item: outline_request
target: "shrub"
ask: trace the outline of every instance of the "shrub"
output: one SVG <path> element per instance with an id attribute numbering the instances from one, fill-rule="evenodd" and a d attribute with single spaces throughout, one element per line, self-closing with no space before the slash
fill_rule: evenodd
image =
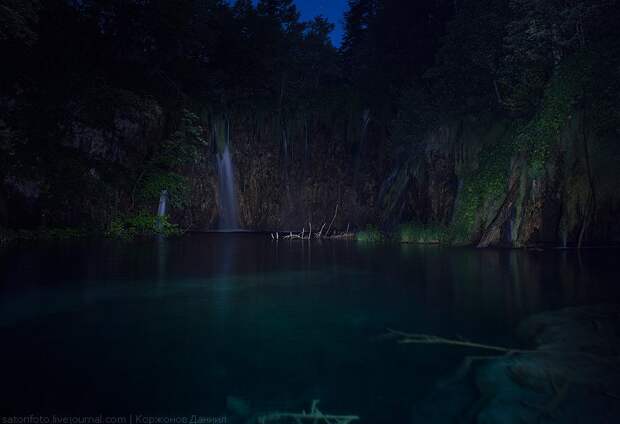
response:
<path id="1" fill-rule="evenodd" d="M 445 227 L 436 225 L 421 225 L 413 223 L 409 223 L 401 226 L 398 232 L 398 238 L 400 242 L 405 243 L 439 244 L 446 241 L 448 232 Z"/>
<path id="2" fill-rule="evenodd" d="M 385 237 L 383 233 L 375 227 L 370 225 L 364 230 L 360 231 L 356 233 L 356 240 L 362 242 L 380 242 L 385 240 Z"/>
<path id="3" fill-rule="evenodd" d="M 168 193 L 170 206 L 181 209 L 187 206 L 190 193 L 190 187 L 189 180 L 183 176 L 173 172 L 155 172 L 147 174 L 144 178 L 142 187 L 138 194 L 138 198 L 141 203 L 145 205 L 155 205 L 159 201 L 161 192 L 165 189 Z"/>
<path id="4" fill-rule="evenodd" d="M 81 238 L 85 237 L 87 233 L 85 230 L 78 228 L 47 228 L 40 231 L 37 238 L 41 239 L 54 240 L 68 240 Z"/>
<path id="5" fill-rule="evenodd" d="M 23 230 L 25 229 L 16 230 L 4 229 L 0 228 L 0 246 L 7 245 L 14 241 L 56 240 L 68 240 L 77 239 L 85 237 L 89 234 L 85 229 L 79 228 L 41 228 L 34 230 Z"/>
<path id="6" fill-rule="evenodd" d="M 161 235 L 164 236 L 170 236 L 180 234 L 180 230 L 178 226 L 169 222 L 167 216 L 160 217 L 144 212 L 142 212 L 137 215 L 125 217 L 118 217 L 113 219 L 110 224 L 106 233 L 106 236 L 113 238 L 128 239 L 132 239 L 136 237 Z"/>

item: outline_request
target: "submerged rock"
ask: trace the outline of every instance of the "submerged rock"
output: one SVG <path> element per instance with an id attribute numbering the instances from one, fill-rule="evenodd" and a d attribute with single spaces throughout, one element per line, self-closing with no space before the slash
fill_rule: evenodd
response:
<path id="1" fill-rule="evenodd" d="M 226 401 L 227 410 L 237 417 L 245 418 L 250 417 L 251 409 L 248 403 L 244 400 L 240 398 L 232 396 L 227 396 Z"/>
<path id="2" fill-rule="evenodd" d="M 596 423 L 617 422 L 620 417 L 620 305 L 603 305 L 599 306 L 572 308 L 536 315 L 524 321 L 518 329 L 518 338 L 531 349 L 494 357 L 473 361 L 466 374 L 452 383 L 438 388 L 414 407 L 413 422 L 445 423 L 452 422 L 474 422 L 482 424 L 517 423 Z"/>

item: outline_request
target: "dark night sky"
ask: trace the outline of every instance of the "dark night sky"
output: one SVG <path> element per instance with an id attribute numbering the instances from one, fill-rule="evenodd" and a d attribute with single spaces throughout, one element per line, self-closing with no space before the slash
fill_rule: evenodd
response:
<path id="1" fill-rule="evenodd" d="M 340 46 L 343 34 L 343 18 L 346 7 L 347 0 L 295 0 L 296 3 L 302 15 L 302 20 L 309 20 L 318 15 L 324 15 L 332 22 L 336 24 L 336 28 L 332 34 L 332 38 L 333 42 L 336 47 Z"/>
<path id="2" fill-rule="evenodd" d="M 336 27 L 331 37 L 333 42 L 336 47 L 340 47 L 343 35 L 343 22 L 344 16 L 347 6 L 347 0 L 294 0 L 301 13 L 302 20 L 309 20 L 318 15 L 324 15 L 330 21 L 336 25 Z M 255 5 L 258 0 L 254 0 Z"/>

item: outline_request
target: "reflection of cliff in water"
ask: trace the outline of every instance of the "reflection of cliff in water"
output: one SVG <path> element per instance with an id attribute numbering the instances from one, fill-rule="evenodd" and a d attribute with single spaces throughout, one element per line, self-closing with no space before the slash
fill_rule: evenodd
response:
<path id="1" fill-rule="evenodd" d="M 605 291 L 592 276 L 592 269 L 604 270 L 610 267 L 597 265 L 610 253 L 598 257 L 596 251 L 585 251 L 581 253 L 575 250 L 561 251 L 557 250 L 541 251 L 503 250 L 448 249 L 448 255 L 445 249 L 421 247 L 412 245 L 401 245 L 401 254 L 414 262 L 417 269 L 411 278 L 424 280 L 424 293 L 426 302 L 440 304 L 452 298 L 453 313 L 465 316 L 488 315 L 489 319 L 494 316 L 503 316 L 514 324 L 527 315 L 557 307 L 603 301 Z"/>

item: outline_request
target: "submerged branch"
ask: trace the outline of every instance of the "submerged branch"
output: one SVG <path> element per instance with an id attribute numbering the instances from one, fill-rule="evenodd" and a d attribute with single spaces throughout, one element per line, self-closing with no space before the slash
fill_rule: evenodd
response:
<path id="1" fill-rule="evenodd" d="M 358 416 L 352 415 L 337 415 L 325 414 L 318 409 L 319 400 L 313 400 L 310 413 L 303 411 L 300 413 L 294 413 L 274 412 L 258 417 L 258 422 L 261 424 L 274 421 L 293 420 L 297 423 L 302 423 L 310 421 L 314 424 L 320 423 L 329 424 L 347 424 L 360 419 Z"/>
<path id="2" fill-rule="evenodd" d="M 455 339 L 449 339 L 432 335 L 422 334 L 411 334 L 389 329 L 388 330 L 388 336 L 394 336 L 401 337 L 398 341 L 398 343 L 405 344 L 437 344 L 452 345 L 466 347 L 480 348 L 481 349 L 498 351 L 508 353 L 516 353 L 533 352 L 531 351 L 490 345 Z"/>
<path id="3" fill-rule="evenodd" d="M 456 339 L 449 339 L 437 336 L 424 334 L 412 334 L 394 330 L 389 328 L 386 337 L 395 337 L 400 338 L 397 342 L 400 344 L 432 344 L 449 345 L 463 347 L 468 347 L 503 352 L 507 355 L 522 354 L 520 353 L 542 355 L 571 355 L 584 357 L 595 362 L 603 363 L 620 371 L 620 357 L 614 356 L 607 357 L 589 352 L 576 350 L 577 351 L 569 351 L 539 348 L 534 350 L 511 348 L 485 344 Z"/>

